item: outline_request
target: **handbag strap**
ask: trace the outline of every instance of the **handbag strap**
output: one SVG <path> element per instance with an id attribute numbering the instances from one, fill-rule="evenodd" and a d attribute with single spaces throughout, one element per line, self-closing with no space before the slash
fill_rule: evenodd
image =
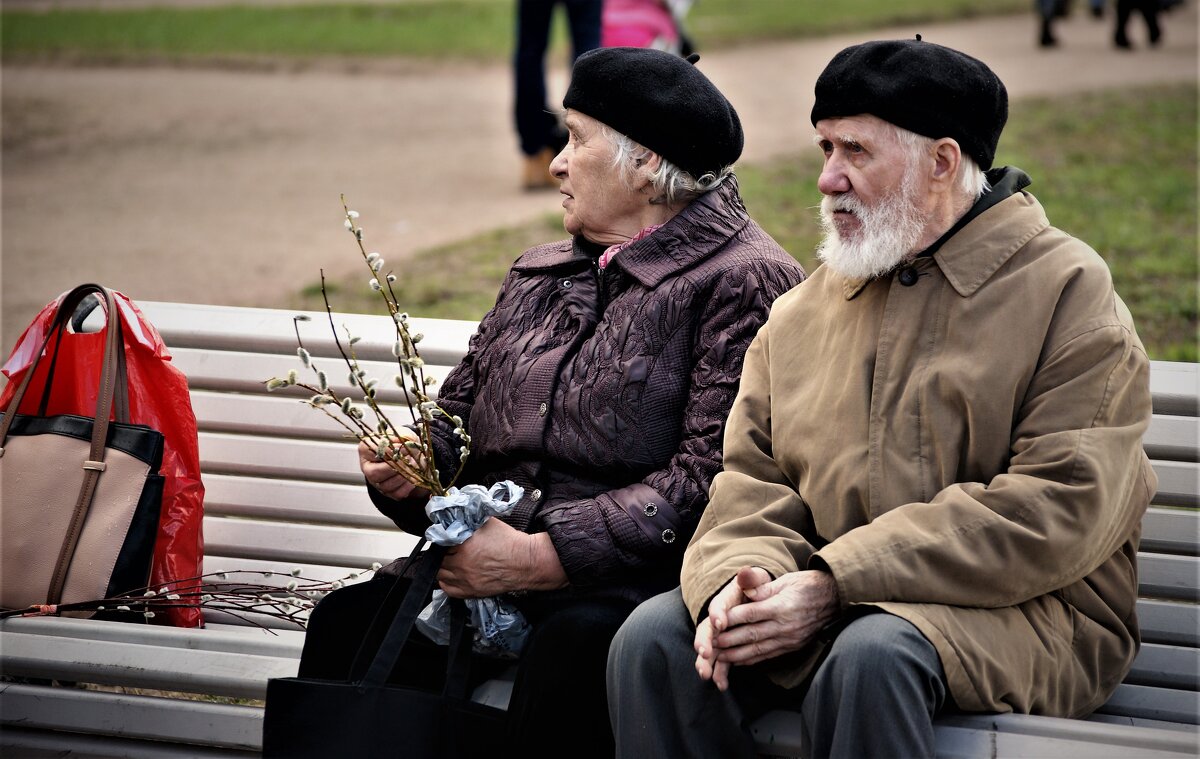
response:
<path id="1" fill-rule="evenodd" d="M 430 546 L 412 578 L 404 597 L 365 674 L 357 683 L 359 690 L 382 686 L 394 670 L 401 651 L 415 625 L 415 621 L 432 589 L 443 558 L 447 551 L 446 547 L 434 544 Z M 404 571 L 414 562 L 422 547 L 420 542 L 413 552 L 389 594 L 389 599 L 401 590 Z M 365 653 L 360 649 L 359 657 Z"/>
<path id="2" fill-rule="evenodd" d="M 63 337 L 68 327 L 77 333 L 82 332 L 85 321 L 101 302 L 101 298 L 97 297 L 95 293 L 90 293 L 81 299 L 78 305 L 72 309 L 70 317 L 58 322 L 57 337 L 54 344 L 54 351 L 48 368 L 41 398 L 36 414 L 40 417 L 46 414 L 54 380 L 58 357 Z M 117 352 L 117 374 L 114 387 L 114 418 L 119 422 L 126 423 L 130 422 L 126 357 L 123 349 Z"/>
<path id="3" fill-rule="evenodd" d="M 411 581 L 400 606 L 366 673 L 356 684 L 360 691 L 383 685 L 394 670 L 404 645 L 411 634 L 417 618 L 435 582 L 437 572 L 448 549 L 439 545 L 432 545 Z M 467 611 L 465 603 L 460 599 L 450 599 L 451 625 L 446 678 L 443 688 L 443 696 L 465 699 L 468 684 L 473 636 L 467 625 Z M 405 570 L 410 566 L 423 546 L 419 544 L 405 564 Z M 398 592 L 403 583 L 400 577 L 389 593 L 389 597 Z M 358 671 L 359 660 L 365 653 L 360 648 L 353 671 Z"/>
<path id="4" fill-rule="evenodd" d="M 45 603 L 56 604 L 60 602 L 63 587 L 99 477 L 106 467 L 104 457 L 113 403 L 117 372 L 115 364 L 124 353 L 120 318 L 112 292 L 98 284 L 85 284 L 72 289 L 60 302 L 52 324 L 11 401 L 8 411 L 0 422 L 0 457 L 3 456 L 5 442 L 22 400 L 51 337 L 57 332 L 61 333 L 63 327 L 81 301 L 88 295 L 96 293 L 104 297 L 108 315 L 108 323 L 97 403 L 88 458 L 83 463 L 84 479 L 55 565 Z"/>
<path id="5" fill-rule="evenodd" d="M 442 695 L 449 698 L 465 699 L 467 695 L 474 634 L 467 626 L 468 612 L 464 599 L 449 599 L 451 611 L 451 630 L 448 653 L 447 673 Z"/>

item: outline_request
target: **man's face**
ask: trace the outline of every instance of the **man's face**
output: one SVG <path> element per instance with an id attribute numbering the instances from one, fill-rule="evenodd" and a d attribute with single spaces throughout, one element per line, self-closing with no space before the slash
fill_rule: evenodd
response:
<path id="1" fill-rule="evenodd" d="M 822 223 L 826 236 L 818 250 L 818 257 L 833 269 L 848 277 L 866 279 L 885 274 L 916 252 L 929 223 L 929 214 L 925 207 L 926 183 L 921 170 L 923 163 L 897 137 L 892 126 L 872 115 L 821 120 L 817 124 L 815 142 L 825 155 L 825 163 L 817 185 L 825 196 L 821 207 Z"/>

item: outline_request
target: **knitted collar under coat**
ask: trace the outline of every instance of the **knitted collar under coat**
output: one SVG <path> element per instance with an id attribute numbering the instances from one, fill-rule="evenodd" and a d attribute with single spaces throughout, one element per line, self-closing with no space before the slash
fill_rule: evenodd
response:
<path id="1" fill-rule="evenodd" d="M 628 246 L 601 272 L 594 259 L 604 248 L 572 239 L 534 247 L 519 258 L 506 276 L 495 305 L 482 321 L 466 358 L 443 380 L 438 399 L 447 412 L 464 418 L 473 440 L 471 456 L 459 483 L 487 484 L 511 478 L 527 493 L 505 521 L 526 532 L 548 531 L 570 582 L 568 590 L 522 595 L 517 603 L 536 615 L 536 604 L 570 595 L 613 597 L 634 603 L 676 585 L 683 550 L 706 504 L 710 481 L 720 468 L 724 422 L 737 391 L 743 357 L 775 298 L 803 280 L 803 271 L 787 253 L 748 216 L 732 176 L 721 187 L 698 198 L 656 232 Z M 399 504 L 371 491 L 377 506 L 406 531 L 420 533 L 428 524 L 418 504 Z M 457 441 L 449 427 L 439 426 L 435 443 L 440 472 L 450 472 L 458 457 Z"/>

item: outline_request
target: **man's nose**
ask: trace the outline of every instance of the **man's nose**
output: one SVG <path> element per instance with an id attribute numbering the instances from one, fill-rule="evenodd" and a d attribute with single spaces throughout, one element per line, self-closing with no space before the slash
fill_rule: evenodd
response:
<path id="1" fill-rule="evenodd" d="M 828 196 L 840 194 L 850 190 L 850 183 L 846 174 L 842 169 L 840 162 L 831 159 L 826 161 L 818 179 L 818 188 L 821 193 Z"/>

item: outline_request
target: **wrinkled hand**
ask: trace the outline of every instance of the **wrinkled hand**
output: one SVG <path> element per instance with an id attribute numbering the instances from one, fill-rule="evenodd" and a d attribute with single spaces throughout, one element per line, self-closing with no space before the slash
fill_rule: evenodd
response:
<path id="1" fill-rule="evenodd" d="M 833 575 L 825 571 L 807 570 L 786 574 L 775 580 L 749 587 L 743 586 L 742 592 L 748 600 L 727 612 L 727 627 L 719 630 L 714 642 L 719 664 L 750 665 L 800 649 L 809 644 L 818 632 L 839 614 L 840 604 Z"/>
<path id="2" fill-rule="evenodd" d="M 695 666 L 698 674 L 703 680 L 712 680 L 720 691 L 728 689 L 728 675 L 731 663 L 720 658 L 720 651 L 717 643 L 718 635 L 730 627 L 730 614 L 738 606 L 749 601 L 746 592 L 770 582 L 770 574 L 760 567 L 742 567 L 736 577 L 717 593 L 709 603 L 708 614 L 698 625 L 694 641 L 694 648 L 697 654 Z"/>
<path id="3" fill-rule="evenodd" d="M 360 468 L 369 484 L 386 496 L 395 500 L 403 500 L 413 498 L 426 498 L 430 495 L 429 491 L 412 483 L 400 474 L 387 463 L 379 460 L 376 455 L 376 450 L 364 442 L 359 442 L 358 451 Z M 400 438 L 392 438 L 397 442 L 402 439 L 416 439 L 411 433 Z"/>
<path id="4" fill-rule="evenodd" d="M 448 550 L 437 576 L 439 585 L 449 596 L 457 598 L 481 598 L 519 590 L 544 590 L 562 587 L 567 584 L 567 577 L 548 534 L 544 533 L 528 534 L 519 531 L 497 518 L 490 518 L 463 543 Z"/>

